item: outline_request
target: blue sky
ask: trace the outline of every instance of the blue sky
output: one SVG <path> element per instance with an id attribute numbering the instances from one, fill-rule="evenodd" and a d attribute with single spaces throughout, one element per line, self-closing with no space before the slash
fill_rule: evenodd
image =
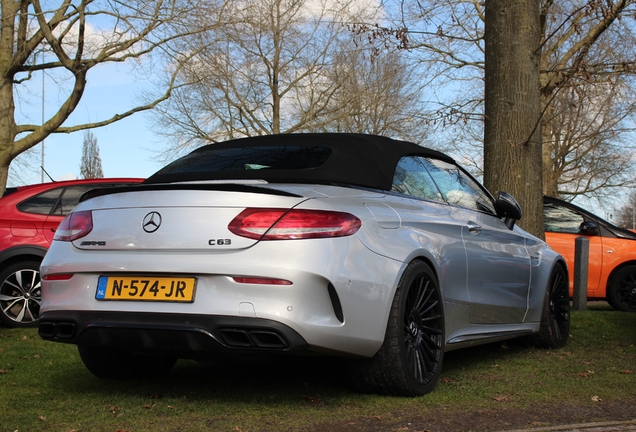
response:
<path id="1" fill-rule="evenodd" d="M 161 142 L 160 138 L 153 133 L 149 115 L 144 111 L 107 126 L 91 130 L 97 141 L 105 177 L 147 177 L 165 165 L 158 160 L 156 151 L 165 147 L 166 143 Z M 143 90 L 150 88 L 150 81 L 136 78 L 128 66 L 111 64 L 98 66 L 89 72 L 87 89 L 79 105 L 65 125 L 73 125 L 87 122 L 104 120 L 138 105 L 138 98 Z M 81 131 L 70 134 L 53 134 L 46 139 L 44 145 L 44 168 L 54 180 L 79 178 L 83 142 L 85 132 Z M 33 123 L 41 124 L 42 112 L 41 90 L 42 80 L 41 75 L 31 80 L 38 97 L 17 107 L 17 111 L 30 119 Z M 51 116 L 59 105 L 58 97 L 59 85 L 48 79 L 44 82 L 45 104 L 45 118 Z M 39 144 L 33 151 L 31 170 L 20 173 L 22 183 L 39 183 L 41 179 L 40 167 L 41 163 L 41 148 Z"/>
<path id="2" fill-rule="evenodd" d="M 125 119 L 104 127 L 91 130 L 97 141 L 105 177 L 148 177 L 166 164 L 157 157 L 168 144 L 152 131 L 152 125 L 149 112 L 135 114 Z M 133 108 L 139 104 L 138 100 L 142 91 L 152 89 L 149 79 L 137 78 L 129 66 L 118 64 L 100 65 L 89 71 L 86 91 L 78 107 L 65 125 L 71 125 L 104 120 Z M 53 134 L 46 139 L 44 145 L 44 168 L 54 180 L 79 179 L 84 131 L 69 134 Z M 32 96 L 28 103 L 21 103 L 17 108 L 18 114 L 28 118 L 27 122 L 40 124 L 42 116 L 42 100 L 41 96 L 42 80 L 41 75 L 32 79 Z M 32 150 L 30 169 L 21 171 L 19 181 L 9 179 L 8 187 L 21 184 L 39 183 L 41 179 L 41 144 Z M 44 83 L 45 93 L 45 117 L 52 115 L 59 105 L 58 94 L 61 94 L 58 85 L 48 78 Z M 602 217 L 608 218 L 608 211 L 599 208 L 588 200 L 580 200 L 579 204 L 590 209 Z M 45 182 L 50 180 L 45 175 Z"/>

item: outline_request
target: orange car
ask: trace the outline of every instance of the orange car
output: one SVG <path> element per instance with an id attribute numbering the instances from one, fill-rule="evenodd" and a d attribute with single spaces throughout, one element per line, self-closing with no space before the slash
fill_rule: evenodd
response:
<path id="1" fill-rule="evenodd" d="M 573 291 L 575 238 L 583 235 L 589 239 L 588 294 L 588 299 L 604 299 L 617 310 L 636 312 L 636 233 L 620 228 L 573 204 L 552 197 L 544 197 L 544 222 L 546 242 L 566 259 L 570 274 L 570 295 Z"/>

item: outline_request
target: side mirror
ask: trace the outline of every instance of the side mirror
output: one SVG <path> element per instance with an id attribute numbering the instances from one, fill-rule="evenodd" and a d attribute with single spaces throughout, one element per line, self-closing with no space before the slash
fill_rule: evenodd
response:
<path id="1" fill-rule="evenodd" d="M 597 236 L 599 233 L 598 225 L 595 222 L 591 221 L 585 221 L 580 224 L 579 229 L 579 234 L 590 236 Z"/>
<path id="2" fill-rule="evenodd" d="M 505 192 L 499 192 L 495 204 L 495 209 L 497 213 L 497 216 L 505 219 L 504 221 L 507 227 L 511 230 L 513 229 L 516 222 L 522 218 L 522 211 L 520 206 L 516 200 L 509 194 Z"/>

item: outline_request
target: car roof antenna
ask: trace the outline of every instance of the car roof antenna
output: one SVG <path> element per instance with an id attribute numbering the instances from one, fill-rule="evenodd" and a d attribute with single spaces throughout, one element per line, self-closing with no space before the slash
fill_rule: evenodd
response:
<path id="1" fill-rule="evenodd" d="M 44 168 L 45 167 L 41 166 L 42 171 L 47 175 L 52 182 L 56 182 L 55 181 Z"/>

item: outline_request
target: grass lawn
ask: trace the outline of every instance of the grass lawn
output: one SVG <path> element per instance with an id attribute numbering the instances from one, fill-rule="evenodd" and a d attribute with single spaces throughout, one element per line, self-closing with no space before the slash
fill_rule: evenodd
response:
<path id="1" fill-rule="evenodd" d="M 202 364 L 190 361 L 179 361 L 170 375 L 157 380 L 121 382 L 99 380 L 85 369 L 74 346 L 41 341 L 35 329 L 8 329 L 0 326 L 0 432 L 12 431 L 234 431 L 419 431 L 501 430 L 600 420 L 636 420 L 636 314 L 617 312 L 602 304 L 572 315 L 571 339 L 562 350 L 539 350 L 518 341 L 494 344 L 447 353 L 441 378 L 434 392 L 417 399 L 358 394 L 348 384 L 345 366 L 337 359 L 309 358 L 286 358 L 270 363 L 232 362 Z"/>

